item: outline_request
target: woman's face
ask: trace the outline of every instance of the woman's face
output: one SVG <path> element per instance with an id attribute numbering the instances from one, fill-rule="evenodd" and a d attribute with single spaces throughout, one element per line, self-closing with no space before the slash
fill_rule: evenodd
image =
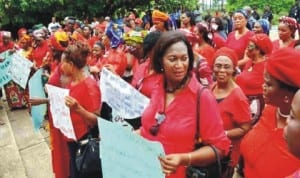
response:
<path id="1" fill-rule="evenodd" d="M 190 22 L 190 17 L 187 17 L 187 15 L 185 13 L 181 15 L 180 19 L 183 24 L 189 24 Z"/>
<path id="2" fill-rule="evenodd" d="M 255 22 L 253 29 L 253 32 L 256 34 L 264 33 L 263 29 L 260 23 L 259 22 Z"/>
<path id="3" fill-rule="evenodd" d="M 92 55 L 96 57 L 101 57 L 104 53 L 104 51 L 99 45 L 95 44 L 94 45 L 92 51 Z"/>
<path id="4" fill-rule="evenodd" d="M 189 60 L 188 51 L 186 44 L 184 42 L 180 41 L 171 45 L 166 51 L 164 55 L 162 60 L 162 64 L 164 71 L 165 76 L 167 81 L 174 83 L 180 83 L 188 73 Z"/>
<path id="5" fill-rule="evenodd" d="M 73 66 L 74 66 L 72 62 L 68 61 L 67 60 L 65 57 L 64 53 L 61 58 L 61 66 L 60 68 L 63 74 L 67 76 L 71 76 L 71 75 L 73 72 Z"/>
<path id="6" fill-rule="evenodd" d="M 164 31 L 165 30 L 164 26 L 164 22 L 160 21 L 153 21 L 153 23 L 155 26 L 156 30 L 160 31 Z"/>
<path id="7" fill-rule="evenodd" d="M 300 92 L 298 91 L 295 95 L 292 102 L 290 116 L 287 120 L 287 124 L 284 129 L 284 137 L 292 154 L 293 154 L 299 158 L 300 158 Z"/>
<path id="8" fill-rule="evenodd" d="M 285 23 L 280 23 L 278 26 L 278 30 L 279 38 L 284 41 L 290 38 L 291 38 L 292 34 L 293 34 L 291 30 L 288 26 L 289 25 L 283 24 Z"/>
<path id="9" fill-rule="evenodd" d="M 266 71 L 265 70 L 264 75 L 263 93 L 264 100 L 266 104 L 269 104 L 274 106 L 278 106 L 279 103 L 281 103 L 284 97 L 283 94 L 283 89 L 280 88 L 280 83 Z"/>
<path id="10" fill-rule="evenodd" d="M 258 51 L 257 47 L 253 41 L 249 41 L 249 43 L 246 50 L 246 54 L 249 58 L 253 58 L 256 54 L 257 50 Z"/>
<path id="11" fill-rule="evenodd" d="M 233 17 L 234 25 L 234 26 L 236 30 L 241 29 L 245 27 L 246 27 L 247 21 L 247 20 L 243 14 L 241 13 L 235 13 Z"/>
<path id="12" fill-rule="evenodd" d="M 233 76 L 234 71 L 234 67 L 232 61 L 229 57 L 225 56 L 220 56 L 218 57 L 217 57 L 214 63 L 213 69 L 214 73 L 214 74 L 216 78 L 217 83 L 227 83 Z"/>

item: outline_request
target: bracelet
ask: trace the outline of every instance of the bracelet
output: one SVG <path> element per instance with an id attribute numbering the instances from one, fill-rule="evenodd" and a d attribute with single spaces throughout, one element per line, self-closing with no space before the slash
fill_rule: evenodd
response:
<path id="1" fill-rule="evenodd" d="M 192 157 L 191 153 L 188 153 L 188 162 L 187 166 L 190 166 L 191 165 Z"/>

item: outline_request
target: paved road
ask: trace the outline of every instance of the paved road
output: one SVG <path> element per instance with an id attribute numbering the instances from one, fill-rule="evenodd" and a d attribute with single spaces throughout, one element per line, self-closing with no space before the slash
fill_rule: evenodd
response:
<path id="1" fill-rule="evenodd" d="M 5 124 L 0 126 L 0 178 L 53 178 L 51 165 L 51 161 L 50 150 L 47 141 L 49 138 L 48 134 L 42 128 L 36 132 L 33 128 L 27 109 L 15 110 L 11 111 L 9 110 L 6 102 L 0 101 L 0 105 L 4 106 L 4 108 L 0 110 L 0 116 L 5 122 Z"/>

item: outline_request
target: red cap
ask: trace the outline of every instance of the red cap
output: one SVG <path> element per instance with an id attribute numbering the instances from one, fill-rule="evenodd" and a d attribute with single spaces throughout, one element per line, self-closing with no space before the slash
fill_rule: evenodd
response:
<path id="1" fill-rule="evenodd" d="M 251 37 L 250 40 L 251 41 L 261 50 L 266 54 L 270 54 L 272 52 L 273 46 L 273 45 L 268 35 L 267 35 L 263 33 L 259 34 L 257 34 Z"/>
<path id="2" fill-rule="evenodd" d="M 226 47 L 221 47 L 223 48 L 218 49 L 215 54 L 213 58 L 213 63 L 214 63 L 217 57 L 222 56 L 227 56 L 232 61 L 234 69 L 237 65 L 238 59 L 238 57 L 235 51 L 230 48 Z"/>
<path id="3" fill-rule="evenodd" d="M 266 71 L 272 76 L 276 79 L 288 85 L 295 87 L 300 88 L 300 78 L 299 80 L 300 72 L 300 51 L 297 51 L 292 48 L 282 48 L 272 53 L 266 63 Z"/>

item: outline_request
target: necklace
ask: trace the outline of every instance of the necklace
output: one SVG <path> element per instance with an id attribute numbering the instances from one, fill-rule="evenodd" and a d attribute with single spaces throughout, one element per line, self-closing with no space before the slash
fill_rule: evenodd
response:
<path id="1" fill-rule="evenodd" d="M 285 114 L 281 113 L 280 108 L 277 108 L 277 112 L 278 116 L 282 117 L 280 118 L 285 118 L 285 119 L 289 117 L 289 114 Z"/>
<path id="2" fill-rule="evenodd" d="M 165 81 L 165 87 L 164 87 L 166 92 L 169 93 L 173 93 L 177 90 L 183 87 L 185 84 L 188 78 L 188 76 L 185 76 L 181 82 L 176 87 L 172 88 L 167 87 L 167 83 Z"/>

